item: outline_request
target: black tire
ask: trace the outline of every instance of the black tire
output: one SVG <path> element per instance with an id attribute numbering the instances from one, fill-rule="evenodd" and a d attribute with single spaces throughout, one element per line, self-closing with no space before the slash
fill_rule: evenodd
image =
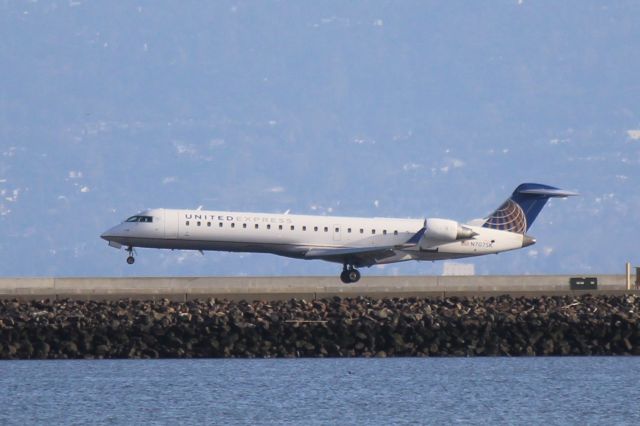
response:
<path id="1" fill-rule="evenodd" d="M 132 256 L 128 256 L 126 260 L 129 265 L 130 265 L 134 264 L 135 260 L 136 259 Z"/>
<path id="2" fill-rule="evenodd" d="M 350 283 L 353 283 L 358 282 L 361 276 L 358 270 L 356 269 L 351 269 L 353 270 L 349 270 L 347 274 L 347 278 L 348 278 Z"/>
<path id="3" fill-rule="evenodd" d="M 348 275 L 348 271 L 345 270 L 340 274 L 340 278 L 342 282 L 346 284 L 350 283 L 350 281 Z"/>

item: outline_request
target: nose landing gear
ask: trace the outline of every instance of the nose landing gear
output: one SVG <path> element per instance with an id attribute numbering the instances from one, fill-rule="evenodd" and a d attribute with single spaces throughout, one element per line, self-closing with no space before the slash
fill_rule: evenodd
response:
<path id="1" fill-rule="evenodd" d="M 134 250 L 132 246 L 130 246 L 126 249 L 129 254 L 129 255 L 126 260 L 127 264 L 131 265 L 135 263 L 134 252 Z"/>
<path id="2" fill-rule="evenodd" d="M 354 283 L 360 280 L 361 275 L 359 271 L 352 266 L 354 265 L 349 265 L 345 264 L 342 272 L 340 276 L 341 281 L 346 284 L 350 283 Z"/>

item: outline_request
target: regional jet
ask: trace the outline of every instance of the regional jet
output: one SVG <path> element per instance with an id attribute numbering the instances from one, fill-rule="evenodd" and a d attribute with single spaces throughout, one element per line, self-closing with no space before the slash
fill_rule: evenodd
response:
<path id="1" fill-rule="evenodd" d="M 576 193 L 537 183 L 524 183 L 517 187 L 510 197 L 486 218 L 463 223 L 448 219 L 435 218 L 417 219 L 341 217 L 195 210 L 159 209 L 146 210 L 131 217 L 100 235 L 117 249 L 124 247 L 128 253 L 127 264 L 134 264 L 134 247 L 170 249 L 268 253 L 300 259 L 317 259 L 342 264 L 341 280 L 345 283 L 356 283 L 361 275 L 357 268 L 414 260 L 444 260 L 498 253 L 530 246 L 536 242 L 527 232 L 549 198 L 574 196 Z"/>

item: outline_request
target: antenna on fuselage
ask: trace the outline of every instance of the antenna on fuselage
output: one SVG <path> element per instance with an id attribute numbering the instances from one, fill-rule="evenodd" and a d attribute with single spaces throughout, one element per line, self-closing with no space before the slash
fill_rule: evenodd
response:
<path id="1" fill-rule="evenodd" d="M 201 205 L 199 205 L 196 210 L 197 211 L 198 211 L 202 210 L 203 206 Z"/>
<path id="2" fill-rule="evenodd" d="M 288 215 L 290 213 L 290 209 L 287 209 L 284 213 L 284 215 Z"/>

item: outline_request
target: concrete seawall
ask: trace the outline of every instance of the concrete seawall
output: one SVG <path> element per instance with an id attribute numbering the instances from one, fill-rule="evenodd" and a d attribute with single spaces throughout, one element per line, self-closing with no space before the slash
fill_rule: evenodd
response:
<path id="1" fill-rule="evenodd" d="M 356 284 L 343 284 L 335 276 L 275 277 L 173 277 L 92 278 L 88 277 L 66 278 L 0 278 L 0 299 L 36 300 L 45 299 L 111 300 L 125 298 L 144 300 L 168 299 L 174 301 L 214 298 L 233 300 L 287 300 L 293 298 L 309 300 L 328 298 L 333 296 L 348 297 L 364 296 L 376 298 L 410 297 L 493 296 L 505 294 L 513 296 L 570 295 L 589 293 L 599 295 L 640 294 L 640 290 L 626 290 L 626 275 L 594 275 L 598 280 L 598 290 L 570 290 L 569 279 L 581 275 L 555 275 L 529 276 L 367 276 Z"/>

